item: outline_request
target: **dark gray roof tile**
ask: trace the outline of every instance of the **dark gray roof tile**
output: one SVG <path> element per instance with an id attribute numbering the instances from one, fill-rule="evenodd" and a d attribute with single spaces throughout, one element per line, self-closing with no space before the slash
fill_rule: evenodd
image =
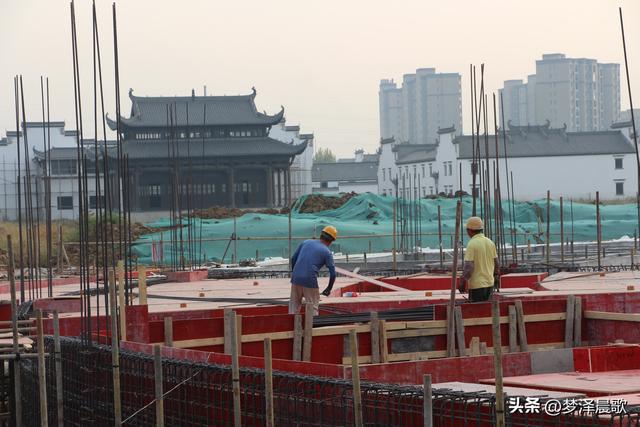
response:
<path id="1" fill-rule="evenodd" d="M 278 156 L 294 156 L 303 152 L 306 148 L 306 142 L 296 145 L 286 143 L 267 137 L 256 137 L 252 138 L 237 138 L 209 139 L 204 141 L 204 157 L 248 157 L 277 155 Z M 123 144 L 124 153 L 128 155 L 130 159 L 167 158 L 168 144 L 166 140 L 146 140 L 144 141 L 128 141 Z M 180 155 L 186 157 L 188 152 L 191 156 L 202 157 L 203 147 L 203 140 L 181 140 L 175 143 Z"/>
<path id="2" fill-rule="evenodd" d="M 509 130 L 506 135 L 507 139 L 506 149 L 509 157 L 538 157 L 584 155 L 626 154 L 635 153 L 632 143 L 619 131 L 565 132 L 561 129 L 544 129 L 536 126 L 532 131 L 527 132 L 523 126 L 514 130 Z M 468 135 L 455 137 L 454 141 L 459 147 L 459 159 L 472 159 L 472 137 Z M 489 135 L 489 155 L 495 158 L 495 136 Z M 501 135 L 498 148 L 500 157 L 504 157 L 504 142 Z M 484 156 L 484 138 L 481 138 L 482 152 Z"/>

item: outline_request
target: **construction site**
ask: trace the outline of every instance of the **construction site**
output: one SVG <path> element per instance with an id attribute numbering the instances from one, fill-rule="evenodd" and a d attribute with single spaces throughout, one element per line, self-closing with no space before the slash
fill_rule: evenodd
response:
<path id="1" fill-rule="evenodd" d="M 307 144 L 284 144 L 268 138 L 269 128 L 282 120 L 283 111 L 273 115 L 256 112 L 252 94 L 200 102 L 194 95 L 171 102 L 132 96 L 131 118 L 121 116 L 117 8 L 112 5 L 110 22 L 101 23 L 92 5 L 92 50 L 92 85 L 88 88 L 80 68 L 75 3 L 69 3 L 77 146 L 69 152 L 77 161 L 72 178 L 78 202 L 77 219 L 52 217 L 52 161 L 68 160 L 51 149 L 48 78 L 41 78 L 38 118 L 43 134 L 43 152 L 29 145 L 28 117 L 22 76 L 14 78 L 17 169 L 16 219 L 0 222 L 0 425 L 13 426 L 211 426 L 640 426 L 640 241 L 640 198 L 603 202 L 596 188 L 594 200 L 577 200 L 547 191 L 545 200 L 519 201 L 509 161 L 507 136 L 498 125 L 497 105 L 503 97 L 485 92 L 485 66 L 471 67 L 473 161 L 471 165 L 473 193 L 468 195 L 461 179 L 454 192 L 426 197 L 416 191 L 416 173 L 396 176 L 394 195 L 350 192 L 299 194 L 292 190 L 291 165 Z M 308 300 L 297 313 L 289 313 L 293 253 L 303 241 L 318 238 L 327 225 L 337 227 L 339 235 L 331 247 L 338 277 L 328 296 L 321 296 L 318 315 Z M 464 226 L 471 215 L 484 219 L 484 234 L 495 243 L 500 270 L 490 300 L 475 303 L 460 289 L 469 239 Z M 212 148 L 221 113 L 207 107 L 233 101 L 234 115 L 244 108 L 252 115 L 247 135 L 233 162 Z M 139 148 L 136 126 L 166 143 L 161 154 Z M 103 84 L 116 94 L 116 115 L 112 120 L 105 112 Z M 31 173 L 33 152 L 44 167 L 41 174 Z M 114 70 L 102 69 L 104 52 L 113 56 Z M 163 208 L 151 218 L 140 213 L 148 207 Z M 83 128 L 83 113 L 94 121 L 93 129 Z M 86 105 L 80 91 L 92 92 L 92 105 Z M 115 130 L 116 141 L 107 141 L 107 128 Z M 151 112 L 163 117 L 152 128 Z M 327 269 L 322 269 L 318 282 L 327 282 Z M 101 32 L 113 34 L 112 47 Z"/>

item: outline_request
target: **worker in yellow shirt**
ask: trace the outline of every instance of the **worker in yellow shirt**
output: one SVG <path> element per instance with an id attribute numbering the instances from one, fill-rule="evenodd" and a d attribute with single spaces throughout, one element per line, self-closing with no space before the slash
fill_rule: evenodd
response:
<path id="1" fill-rule="evenodd" d="M 472 302 L 478 302 L 487 301 L 491 296 L 496 278 L 495 276 L 499 276 L 499 264 L 495 244 L 483 234 L 483 222 L 481 218 L 477 217 L 470 217 L 466 223 L 466 229 L 470 239 L 467 245 L 464 261 L 463 272 L 459 287 L 461 293 L 468 290 L 469 294 L 469 300 Z"/>

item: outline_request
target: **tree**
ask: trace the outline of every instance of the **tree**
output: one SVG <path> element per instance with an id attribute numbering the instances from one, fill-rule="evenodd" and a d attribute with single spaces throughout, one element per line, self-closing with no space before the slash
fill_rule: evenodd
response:
<path id="1" fill-rule="evenodd" d="M 329 149 L 320 147 L 316 152 L 314 156 L 313 161 L 315 163 L 332 163 L 336 162 L 336 157 L 334 153 Z"/>

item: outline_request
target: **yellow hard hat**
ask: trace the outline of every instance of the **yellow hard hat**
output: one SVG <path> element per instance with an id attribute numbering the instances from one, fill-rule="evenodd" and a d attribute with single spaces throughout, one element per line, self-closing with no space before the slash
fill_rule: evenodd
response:
<path id="1" fill-rule="evenodd" d="M 338 235 L 337 229 L 333 226 L 325 226 L 322 231 L 330 236 L 335 240 L 337 239 L 337 235 Z"/>
<path id="2" fill-rule="evenodd" d="M 476 216 L 468 218 L 468 219 L 466 223 L 466 228 L 470 230 L 483 230 L 483 227 L 484 228 L 482 219 Z"/>

